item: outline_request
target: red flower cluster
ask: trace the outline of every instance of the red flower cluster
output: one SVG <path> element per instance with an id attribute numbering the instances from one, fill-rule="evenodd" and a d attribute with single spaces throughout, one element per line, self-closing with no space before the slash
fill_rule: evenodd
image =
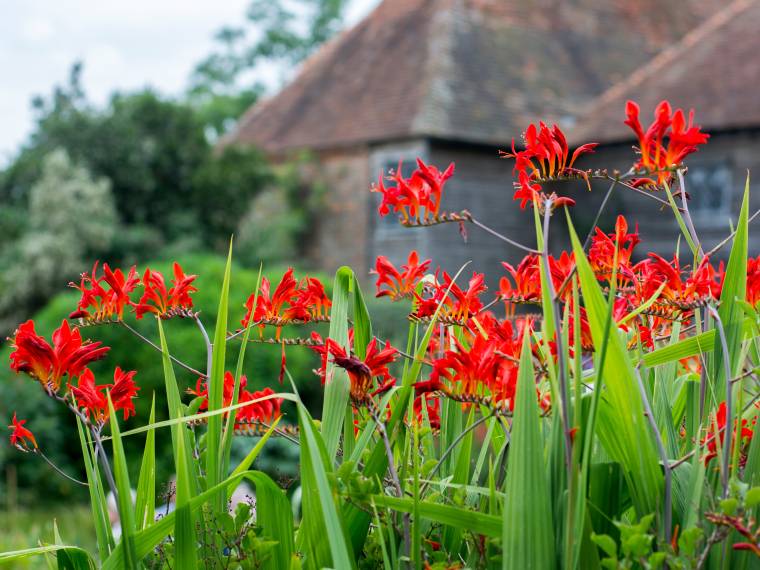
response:
<path id="1" fill-rule="evenodd" d="M 662 101 L 656 108 L 654 120 L 645 132 L 639 120 L 640 108 L 634 101 L 627 101 L 625 123 L 633 130 L 639 141 L 639 159 L 634 166 L 634 170 L 650 172 L 655 178 L 644 177 L 634 181 L 635 186 L 657 186 L 669 183 L 672 178 L 672 171 L 681 164 L 685 157 L 697 150 L 698 146 L 707 142 L 709 135 L 700 131 L 700 127 L 693 124 L 693 110 L 689 112 L 688 123 L 683 111 L 677 108 L 674 113 L 668 101 Z"/>
<path id="2" fill-rule="evenodd" d="M 623 216 L 619 215 L 616 221 L 614 233 L 607 234 L 597 227 L 588 256 L 591 266 L 600 280 L 610 281 L 615 270 L 625 278 L 630 278 L 632 271 L 632 254 L 635 247 L 640 241 L 637 226 L 633 233 L 628 233 L 628 223 Z M 618 284 L 621 278 L 619 275 Z"/>
<path id="3" fill-rule="evenodd" d="M 76 405 L 84 411 L 87 416 L 100 423 L 106 422 L 109 416 L 108 398 L 109 394 L 115 411 L 123 410 L 123 420 L 135 415 L 135 410 L 133 400 L 140 389 L 134 382 L 136 371 L 124 372 L 117 366 L 114 372 L 114 382 L 110 384 L 96 385 L 94 375 L 89 369 L 85 369 L 79 377 L 76 387 L 69 382 L 69 390 L 76 400 Z"/>
<path id="4" fill-rule="evenodd" d="M 502 265 L 512 278 L 512 282 L 506 277 L 501 277 L 499 285 L 499 297 L 508 303 L 522 303 L 541 302 L 541 269 L 538 255 L 531 254 L 522 259 L 516 269 L 508 263 L 502 261 Z M 555 291 L 558 293 L 575 266 L 574 255 L 563 251 L 559 258 L 549 255 L 548 259 L 549 265 L 549 271 Z M 562 297 L 566 299 L 570 297 L 571 289 L 564 289 Z"/>
<path id="5" fill-rule="evenodd" d="M 490 405 L 502 409 L 513 410 L 520 353 L 524 334 L 530 330 L 530 323 L 525 320 L 518 321 L 517 329 L 509 319 L 500 320 L 487 312 L 478 316 L 477 323 L 469 323 L 463 330 L 464 336 L 462 340 L 452 335 L 449 340 L 452 346 L 444 351 L 443 356 L 433 360 L 433 369 L 429 380 L 416 384 L 416 395 L 419 397 L 430 392 L 442 392 L 449 396 L 466 402 L 475 399 L 487 400 Z M 541 405 L 546 409 L 550 406 L 548 397 L 538 394 Z"/>
<path id="6" fill-rule="evenodd" d="M 515 159 L 514 173 L 518 175 L 514 199 L 520 202 L 521 210 L 541 194 L 542 189 L 539 183 L 573 175 L 588 179 L 585 172 L 574 168 L 574 163 L 581 155 L 594 152 L 599 143 L 588 143 L 580 146 L 570 155 L 569 148 L 563 132 L 556 124 L 551 127 L 540 121 L 538 128 L 532 123 L 523 134 L 524 150 L 517 151 L 513 139 L 511 152 L 502 152 L 502 157 Z M 546 197 L 552 200 L 553 206 L 574 205 L 574 201 L 568 198 L 557 197 L 553 194 Z"/>
<path id="7" fill-rule="evenodd" d="M 106 392 L 110 395 L 115 410 L 124 410 L 124 420 L 135 413 L 133 401 L 139 389 L 133 379 L 136 371 L 126 372 L 117 367 L 114 373 L 114 382 L 109 384 L 96 385 L 93 373 L 87 366 L 92 362 L 103 358 L 110 349 L 99 342 L 82 341 L 80 330 L 69 326 L 68 322 L 64 320 L 59 328 L 52 334 L 52 346 L 35 331 L 34 322 L 30 320 L 19 326 L 12 341 L 14 349 L 10 356 L 12 370 L 26 373 L 40 382 L 48 392 L 57 393 L 64 377 L 68 377 L 66 397 L 75 400 L 76 406 L 81 409 L 96 422 L 103 423 L 108 419 L 108 402 Z"/>
<path id="8" fill-rule="evenodd" d="M 388 370 L 388 365 L 395 361 L 399 352 L 386 341 L 385 348 L 379 348 L 377 338 L 373 338 L 367 346 L 366 354 L 363 360 L 349 353 L 341 346 L 328 337 L 322 350 L 313 347 L 314 351 L 323 355 L 323 359 L 330 355 L 335 365 L 347 371 L 350 381 L 350 395 L 354 402 L 359 403 L 387 390 L 395 384 L 395 379 Z M 377 388 L 373 384 L 373 379 L 377 379 Z"/>
<path id="9" fill-rule="evenodd" d="M 270 293 L 270 282 L 266 277 L 262 278 L 258 294 L 252 293 L 245 304 L 247 311 L 241 322 L 243 327 L 247 327 L 250 319 L 262 329 L 267 324 L 277 325 L 279 334 L 279 327 L 292 322 L 307 322 L 313 320 L 327 320 L 331 303 L 321 282 L 315 278 L 306 277 L 300 283 L 294 278 L 293 269 L 289 268 L 275 289 L 274 293 Z"/>
<path id="10" fill-rule="evenodd" d="M 754 307 L 756 307 L 760 301 L 760 255 L 756 258 L 749 258 L 747 268 L 747 289 L 746 300 Z"/>
<path id="11" fill-rule="evenodd" d="M 68 322 L 64 320 L 59 328 L 55 330 L 52 336 L 52 346 L 41 336 L 36 333 L 34 322 L 30 320 L 19 326 L 11 340 L 13 351 L 10 356 L 11 370 L 28 374 L 37 380 L 49 391 L 57 392 L 60 387 L 62 378 L 67 375 L 71 378 L 79 375 L 89 363 L 103 358 L 110 349 L 99 342 L 82 341 L 81 334 L 78 328 L 70 329 Z"/>
<path id="12" fill-rule="evenodd" d="M 702 438 L 700 443 L 707 446 L 707 452 L 703 458 L 706 467 L 711 460 L 717 456 L 718 452 L 718 440 L 719 438 L 721 450 L 725 441 L 726 425 L 726 405 L 723 401 L 719 406 L 717 411 L 712 419 L 707 434 Z M 745 418 L 741 420 L 741 428 L 737 434 L 738 424 L 738 420 L 734 419 L 732 441 L 732 453 L 733 447 L 739 440 L 740 449 L 749 444 L 753 436 L 753 430 L 748 427 L 748 422 Z M 742 452 L 742 458 L 746 461 L 746 454 Z"/>
<path id="13" fill-rule="evenodd" d="M 68 316 L 72 319 L 83 319 L 96 322 L 123 318 L 124 307 L 133 305 L 129 295 L 140 282 L 135 266 L 131 267 L 126 277 L 120 269 L 112 270 L 107 263 L 103 264 L 103 276 L 97 277 L 98 262 L 96 261 L 90 274 L 82 273 L 80 284 L 70 283 L 70 286 L 80 291 L 82 295 L 76 310 Z"/>
<path id="14" fill-rule="evenodd" d="M 192 310 L 193 306 L 191 294 L 198 290 L 192 285 L 196 275 L 185 275 L 179 263 L 174 263 L 173 268 L 174 277 L 171 287 L 167 289 L 165 278 L 160 272 L 147 268 L 141 280 L 134 265 L 125 276 L 121 269 L 112 270 L 108 264 L 103 264 L 103 276 L 97 276 L 98 262 L 95 262 L 91 274 L 83 273 L 79 284 L 72 283 L 68 284 L 82 293 L 76 309 L 68 317 L 72 319 L 82 319 L 89 323 L 96 323 L 122 319 L 125 307 L 133 307 L 137 319 L 141 319 L 145 313 L 153 313 L 164 320 L 173 316 L 193 316 Z M 138 285 L 144 286 L 144 292 L 138 303 L 132 302 L 130 295 Z"/>
<path id="15" fill-rule="evenodd" d="M 424 220 L 433 220 L 439 217 L 443 187 L 445 183 L 453 174 L 455 166 L 452 162 L 443 173 L 435 166 L 426 164 L 418 157 L 417 162 L 418 167 L 407 180 L 402 175 L 402 162 L 394 174 L 386 176 L 381 172 L 377 185 L 373 186 L 371 190 L 382 194 L 382 202 L 378 210 L 379 214 L 384 217 L 391 212 L 401 212 L 403 223 Z M 384 180 L 395 183 L 395 186 L 385 186 Z"/>
<path id="16" fill-rule="evenodd" d="M 426 273 L 430 264 L 430 259 L 420 263 L 417 251 L 411 251 L 408 257 L 407 264 L 402 266 L 403 271 L 399 271 L 385 256 L 379 256 L 376 261 L 376 268 L 371 272 L 378 276 L 376 283 L 377 290 L 376 297 L 388 296 L 394 301 L 413 296 L 417 285 Z"/>
<path id="17" fill-rule="evenodd" d="M 456 284 L 445 270 L 442 274 L 443 280 L 438 280 L 438 273 L 436 273 L 435 281 L 427 285 L 422 295 L 414 292 L 415 302 L 412 318 L 423 319 L 432 317 L 440 305 L 439 318 L 447 321 L 464 322 L 477 313 L 483 306 L 479 296 L 487 290 L 484 274 L 474 272 L 468 284 L 468 288 L 464 290 Z"/>
<path id="18" fill-rule="evenodd" d="M 276 394 L 271 388 L 267 387 L 262 390 L 252 392 L 246 389 L 247 383 L 247 377 L 243 374 L 240 379 L 238 397 L 238 404 L 251 403 L 235 410 L 235 429 L 251 423 L 270 423 L 281 415 L 282 398 L 270 398 L 260 401 L 255 401 Z M 227 370 L 224 375 L 223 394 L 223 407 L 231 406 L 233 400 L 235 381 L 234 375 Z M 206 411 L 208 407 L 208 384 L 200 377 L 197 382 L 195 390 L 188 389 L 188 393 L 203 399 L 199 408 L 199 412 Z"/>
<path id="19" fill-rule="evenodd" d="M 18 449 L 22 451 L 27 451 L 36 450 L 38 447 L 35 437 L 31 431 L 24 426 L 27 420 L 17 420 L 17 414 L 14 412 L 12 424 L 7 427 L 12 430 L 10 437 L 10 444 Z"/>
<path id="20" fill-rule="evenodd" d="M 430 427 L 435 430 L 439 430 L 441 426 L 440 411 L 440 399 L 431 394 L 423 393 L 416 397 L 413 402 L 413 410 L 415 421 L 420 425 L 424 424 L 423 401 L 425 406 L 425 410 Z"/>
<path id="21" fill-rule="evenodd" d="M 161 273 L 147 268 L 143 276 L 142 281 L 144 292 L 135 308 L 136 318 L 141 319 L 145 313 L 150 312 L 163 319 L 176 315 L 183 317 L 194 316 L 192 312 L 193 304 L 190 295 L 198 290 L 192 284 L 197 277 L 196 275 L 185 275 L 180 265 L 176 261 L 173 265 L 174 278 L 172 282 L 172 287 L 167 290 L 165 279 Z"/>

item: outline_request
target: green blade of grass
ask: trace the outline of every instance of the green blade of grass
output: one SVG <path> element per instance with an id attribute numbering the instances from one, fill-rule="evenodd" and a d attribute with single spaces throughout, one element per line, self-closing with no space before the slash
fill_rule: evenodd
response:
<path id="1" fill-rule="evenodd" d="M 137 569 L 139 565 L 139 559 L 136 553 L 134 541 L 135 527 L 135 516 L 132 502 L 131 489 L 125 454 L 119 431 L 118 421 L 109 393 L 108 398 L 109 420 L 112 436 L 114 475 L 117 496 L 116 497 L 121 528 L 121 540 L 125 553 L 125 567 L 131 569 Z"/>
<path id="2" fill-rule="evenodd" d="M 217 410 L 223 406 L 223 388 L 225 369 L 226 341 L 228 317 L 229 291 L 232 257 L 232 240 L 230 243 L 220 296 L 214 335 L 211 364 L 208 381 L 208 407 L 210 411 Z M 206 439 L 206 480 L 207 488 L 215 486 L 226 474 L 221 473 L 220 464 L 220 457 L 222 416 L 213 416 L 209 418 Z M 213 512 L 222 512 L 224 508 L 224 495 L 218 495 L 212 502 Z"/>
<path id="3" fill-rule="evenodd" d="M 229 464 L 236 414 L 230 413 L 227 418 L 222 438 L 223 440 L 219 450 L 220 455 L 219 459 L 221 476 L 226 476 L 229 471 Z M 235 380 L 231 405 L 237 405 L 239 396 L 241 379 L 243 373 L 243 367 L 251 329 L 253 322 L 253 314 L 248 321 L 242 340 L 235 372 Z M 260 265 L 255 287 L 252 307 L 256 307 L 257 303 L 260 285 L 263 266 Z"/>
<path id="4" fill-rule="evenodd" d="M 749 174 L 746 180 L 743 199 L 737 227 L 723 282 L 718 313 L 724 327 L 728 352 L 729 367 L 732 372 L 736 370 L 741 351 L 741 347 L 743 336 L 742 331 L 744 320 L 744 312 L 739 302 L 744 301 L 746 296 L 747 280 L 749 194 Z M 721 397 L 725 392 L 725 385 L 728 380 L 723 363 L 724 356 L 720 338 L 716 337 L 714 345 L 714 357 L 712 361 L 713 392 Z"/>
<path id="5" fill-rule="evenodd" d="M 308 501 L 304 502 L 305 511 L 302 526 L 305 533 L 304 540 L 311 548 L 313 554 L 319 556 L 320 560 L 314 560 L 311 564 L 317 567 L 325 567 L 325 561 L 321 558 L 323 550 L 317 545 L 328 543 L 331 562 L 330 566 L 336 568 L 355 568 L 355 563 L 340 512 L 336 504 L 327 474 L 331 471 L 327 462 L 327 454 L 322 440 L 314 425 L 313 421 L 303 405 L 299 403 L 298 408 L 301 439 L 303 493 Z"/>
<path id="6" fill-rule="evenodd" d="M 336 456 L 340 437 L 348 411 L 349 391 L 349 380 L 345 371 L 341 368 L 335 366 L 333 362 L 328 362 L 322 414 L 322 433 L 330 462 L 333 462 Z M 336 273 L 334 282 L 329 337 L 344 348 L 348 349 L 348 314 L 350 291 L 354 278 L 353 271 L 347 267 L 340 267 Z"/>
<path id="7" fill-rule="evenodd" d="M 135 518 L 137 529 L 140 530 L 153 523 L 155 518 L 155 429 L 149 429 L 147 433 L 136 493 L 135 508 Z M 151 404 L 149 424 L 153 424 L 155 420 L 155 394 Z"/>
<path id="8" fill-rule="evenodd" d="M 502 518 L 497 516 L 465 509 L 461 507 L 434 503 L 427 501 L 419 501 L 417 507 L 419 514 L 422 518 L 455 528 L 472 532 L 477 535 L 483 535 L 497 538 L 502 536 Z M 404 513 L 411 513 L 415 510 L 414 500 L 410 498 L 401 498 L 384 495 L 372 495 L 370 500 L 378 506 L 387 508 Z"/>
<path id="9" fill-rule="evenodd" d="M 78 570 L 88 570 L 96 568 L 95 562 L 87 551 L 79 547 L 70 545 L 61 545 L 56 544 L 0 553 L 0 564 L 9 564 L 13 562 L 19 562 L 25 559 L 32 557 L 45 555 L 51 553 L 68 555 L 73 565 L 69 567 Z"/>
<path id="10" fill-rule="evenodd" d="M 502 567 L 515 570 L 552 568 L 555 564 L 555 547 L 549 485 L 546 476 L 546 468 L 543 456 L 543 442 L 529 338 L 526 333 L 523 343 L 518 374 L 506 486 L 506 496 L 503 514 L 502 540 L 503 548 Z"/>
<path id="11" fill-rule="evenodd" d="M 195 525 L 193 513 L 189 503 L 192 493 L 190 487 L 190 476 L 188 464 L 188 447 L 183 444 L 184 439 L 180 438 L 180 443 L 177 450 L 175 508 L 176 516 L 174 530 L 174 545 L 175 563 L 177 568 L 197 568 L 197 541 L 195 533 Z"/>
<path id="12" fill-rule="evenodd" d="M 106 499 L 92 446 L 87 436 L 81 420 L 77 417 L 77 426 L 86 473 L 92 513 L 98 547 L 98 552 L 101 560 L 106 559 L 115 546 L 110 523 L 108 516 Z"/>

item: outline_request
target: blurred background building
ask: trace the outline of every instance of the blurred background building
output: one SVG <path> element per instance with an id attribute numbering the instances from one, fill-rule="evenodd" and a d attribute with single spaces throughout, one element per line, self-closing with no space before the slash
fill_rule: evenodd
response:
<path id="1" fill-rule="evenodd" d="M 412 248 L 452 271 L 470 259 L 477 270 L 487 272 L 492 281 L 502 259 L 513 259 L 520 254 L 472 227 L 465 245 L 454 223 L 420 231 L 401 227 L 391 215 L 381 220 L 375 213 L 379 197 L 366 191 L 379 173 L 399 166 L 409 174 L 417 156 L 442 168 L 455 161 L 457 173 L 447 184 L 443 208 L 449 212 L 468 208 L 480 220 L 504 234 L 532 244 L 533 220 L 512 201 L 511 161 L 498 160 L 498 150 L 509 148 L 528 124 L 541 120 L 558 123 L 574 142 L 603 142 L 598 152 L 582 161 L 581 166 L 628 169 L 634 160 L 631 132 L 623 125 L 625 102 L 630 98 L 641 102 L 643 121 L 648 121 L 660 99 L 667 98 L 677 107 L 696 108 L 696 119 L 713 137 L 708 145 L 690 159 L 689 191 L 696 225 L 710 247 L 729 233 L 731 215 L 737 213 L 746 170 L 758 165 L 760 104 L 756 86 L 760 85 L 760 3 L 750 1 L 676 0 L 599 1 L 385 0 L 364 20 L 332 40 L 307 61 L 293 81 L 275 95 L 252 106 L 224 142 L 257 146 L 278 161 L 306 149 L 318 156 L 329 196 L 315 226 L 309 256 L 328 271 L 347 263 L 365 275 L 379 253 L 401 263 Z M 620 189 L 607 212 L 621 211 L 641 226 L 642 250 L 668 251 L 679 234 L 671 214 L 658 212 L 660 205 Z M 579 183 L 563 188 L 578 201 L 575 212 L 581 230 L 589 229 L 604 186 L 588 195 Z M 559 234 L 555 246 L 566 245 Z"/>

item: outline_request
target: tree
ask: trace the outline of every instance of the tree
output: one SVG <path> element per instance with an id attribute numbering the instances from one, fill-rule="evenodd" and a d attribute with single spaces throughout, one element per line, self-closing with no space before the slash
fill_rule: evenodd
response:
<path id="1" fill-rule="evenodd" d="M 57 149 L 43 160 L 41 178 L 30 190 L 26 229 L 18 242 L 4 249 L 0 258 L 0 265 L 3 269 L 0 293 L 0 314 L 11 321 L 15 321 L 18 314 L 27 311 L 46 299 L 66 281 L 74 278 L 90 263 L 91 259 L 108 251 L 117 229 L 118 219 L 109 182 L 103 178 L 95 179 L 86 168 L 73 163 L 65 151 Z M 12 327 L 15 322 L 6 322 L 6 328 Z"/>
<path id="2" fill-rule="evenodd" d="M 263 68 L 292 70 L 340 30 L 348 0 L 251 0 L 243 27 L 224 27 L 214 36 L 219 49 L 197 65 L 191 77 L 188 98 L 205 122 L 212 137 L 218 137 L 229 131 L 239 117 L 266 90 L 259 74 Z"/>

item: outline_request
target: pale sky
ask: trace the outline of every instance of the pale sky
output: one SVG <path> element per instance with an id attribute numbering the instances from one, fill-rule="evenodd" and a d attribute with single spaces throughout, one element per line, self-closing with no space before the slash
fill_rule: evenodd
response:
<path id="1" fill-rule="evenodd" d="M 9 161 L 32 128 L 31 98 L 38 94 L 49 94 L 53 85 L 65 81 L 72 63 L 78 59 L 84 62 L 83 83 L 89 98 L 99 104 L 104 103 L 112 91 L 151 86 L 166 94 L 178 94 L 184 89 L 193 66 L 213 50 L 213 33 L 225 25 L 242 24 L 249 0 L 3 0 L 0 14 L 0 167 Z M 358 20 L 377 4 L 379 0 L 351 0 L 348 15 L 349 24 Z"/>

